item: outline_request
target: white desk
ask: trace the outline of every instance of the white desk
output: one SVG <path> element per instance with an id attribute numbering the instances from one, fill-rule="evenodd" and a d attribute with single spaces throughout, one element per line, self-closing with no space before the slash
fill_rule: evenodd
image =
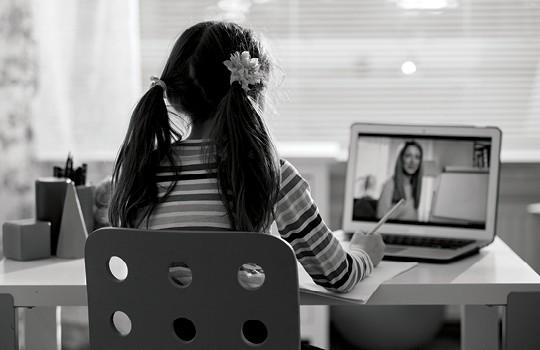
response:
<path id="1" fill-rule="evenodd" d="M 499 348 L 498 333 L 499 308 L 494 306 L 506 306 L 508 293 L 519 291 L 540 291 L 540 276 L 514 253 L 503 241 L 497 238 L 493 244 L 481 250 L 480 254 L 449 264 L 421 264 L 381 285 L 369 300 L 367 304 L 380 305 L 463 305 L 462 318 L 462 349 L 488 348 L 495 349 Z M 13 294 L 15 307 L 35 307 L 27 320 L 27 331 L 36 331 L 42 335 L 51 339 L 36 341 L 37 336 L 27 337 L 27 349 L 57 349 L 53 343 L 56 338 L 54 318 L 56 306 L 83 306 L 87 304 L 84 267 L 83 259 L 65 260 L 53 258 L 31 262 L 19 262 L 3 259 L 0 263 L 0 293 Z M 300 303 L 304 305 L 335 305 L 349 303 L 314 295 L 301 293 Z"/>

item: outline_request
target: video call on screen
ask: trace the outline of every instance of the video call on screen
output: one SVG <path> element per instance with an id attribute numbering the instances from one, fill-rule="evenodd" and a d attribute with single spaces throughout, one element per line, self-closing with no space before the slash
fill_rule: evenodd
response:
<path id="1" fill-rule="evenodd" d="M 484 230 L 486 221 L 491 143 L 490 138 L 425 137 L 401 135 L 359 135 L 356 146 L 357 153 L 353 171 L 353 201 L 353 221 L 376 221 L 381 217 L 401 198 L 405 198 L 406 202 L 388 222 L 407 224 L 475 228 Z"/>

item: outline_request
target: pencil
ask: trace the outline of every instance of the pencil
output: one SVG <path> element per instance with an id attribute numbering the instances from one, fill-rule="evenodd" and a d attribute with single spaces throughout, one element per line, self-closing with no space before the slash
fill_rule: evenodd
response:
<path id="1" fill-rule="evenodd" d="M 400 207 L 407 201 L 403 198 L 395 204 L 377 223 L 375 227 L 373 228 L 369 234 L 372 234 L 376 232 L 397 210 Z"/>

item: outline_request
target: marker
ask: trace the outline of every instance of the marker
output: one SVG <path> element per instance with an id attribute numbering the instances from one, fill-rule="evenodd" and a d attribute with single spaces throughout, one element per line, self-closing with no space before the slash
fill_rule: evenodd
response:
<path id="1" fill-rule="evenodd" d="M 372 234 L 376 232 L 391 216 L 392 215 L 407 201 L 403 198 L 395 204 L 377 223 L 375 227 L 373 228 L 369 234 Z"/>

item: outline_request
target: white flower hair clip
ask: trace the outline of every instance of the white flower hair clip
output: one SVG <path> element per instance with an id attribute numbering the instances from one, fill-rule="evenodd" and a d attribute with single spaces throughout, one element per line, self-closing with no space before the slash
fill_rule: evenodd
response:
<path id="1" fill-rule="evenodd" d="M 261 82 L 263 76 L 260 70 L 260 66 L 258 62 L 258 58 L 251 58 L 249 51 L 237 52 L 230 55 L 230 60 L 226 60 L 222 63 L 229 69 L 231 73 L 230 82 L 231 86 L 236 80 L 246 92 L 250 90 L 249 85 L 254 85 Z"/>

